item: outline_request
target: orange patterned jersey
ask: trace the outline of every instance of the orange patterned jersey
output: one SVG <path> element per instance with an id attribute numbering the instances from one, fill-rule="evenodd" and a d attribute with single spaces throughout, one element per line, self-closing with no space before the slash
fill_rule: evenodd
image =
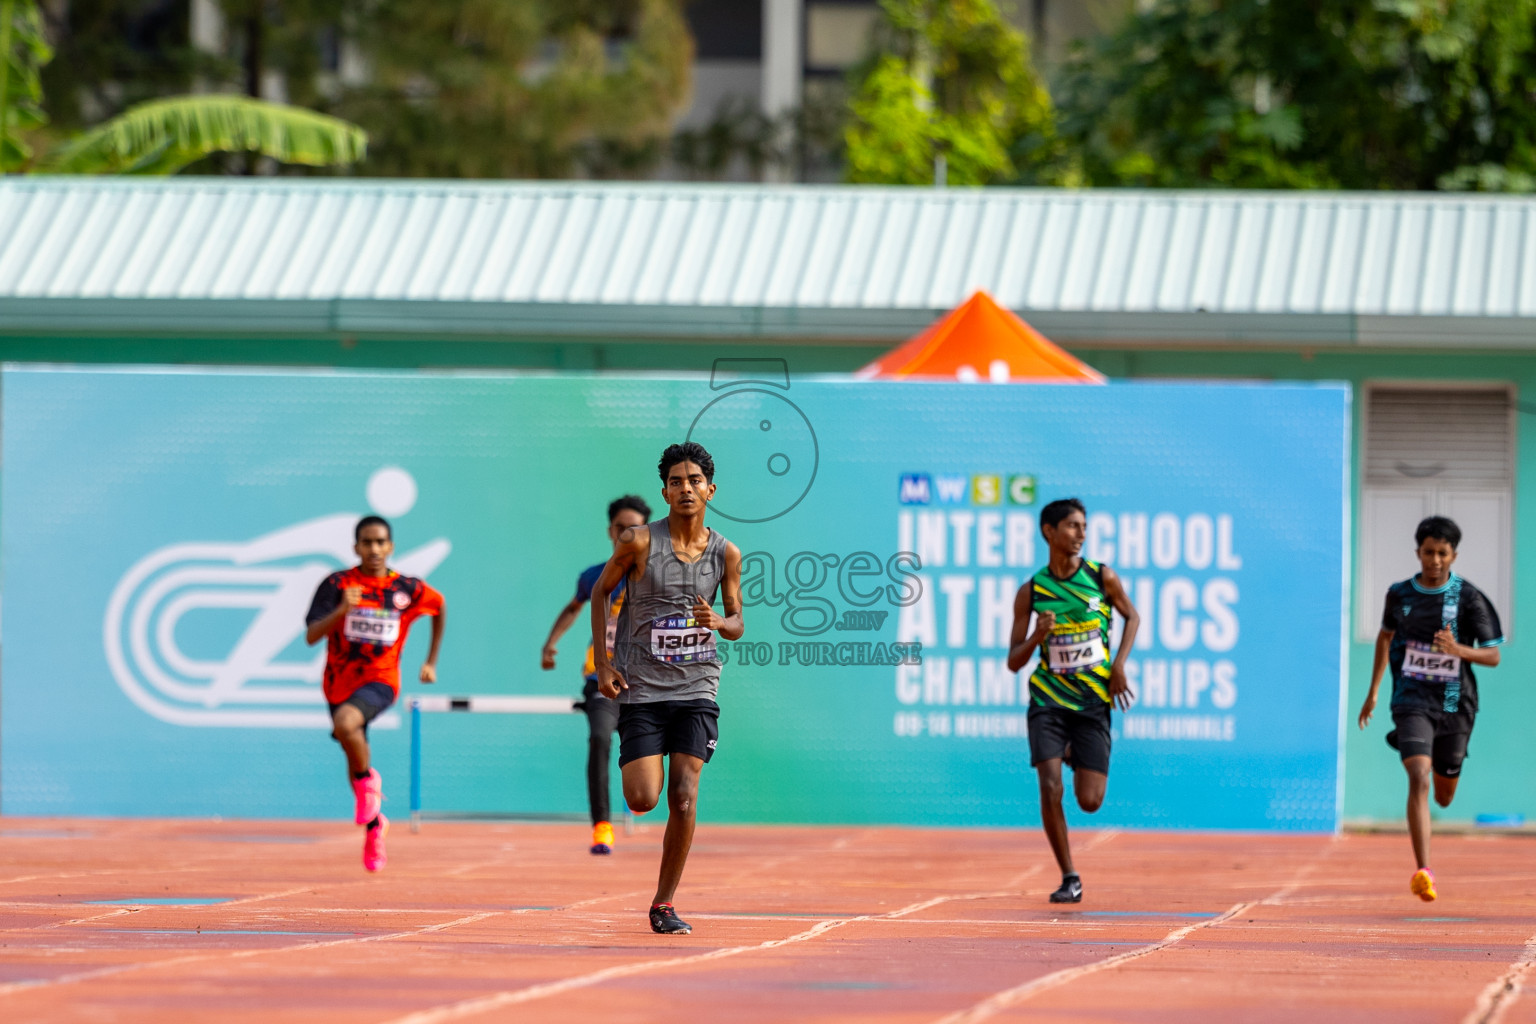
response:
<path id="1" fill-rule="evenodd" d="M 324 618 L 340 606 L 344 589 L 355 586 L 362 589 L 362 601 L 337 624 L 327 638 L 327 655 L 323 686 L 327 703 L 336 704 L 345 701 L 364 684 L 380 681 L 400 693 L 399 659 L 411 624 L 419 617 L 441 614 L 444 603 L 442 595 L 422 580 L 401 575 L 391 570 L 381 577 L 366 576 L 358 566 L 331 574 L 318 587 L 305 622 L 310 625 Z"/>

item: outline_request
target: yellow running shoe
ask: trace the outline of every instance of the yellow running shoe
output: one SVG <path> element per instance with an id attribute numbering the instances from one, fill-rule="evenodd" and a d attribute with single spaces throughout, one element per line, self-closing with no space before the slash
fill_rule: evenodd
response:
<path id="1" fill-rule="evenodd" d="M 594 855 L 606 855 L 611 854 L 614 840 L 613 828 L 609 822 L 603 821 L 595 824 L 593 828 L 592 842 L 590 853 Z"/>
<path id="2" fill-rule="evenodd" d="M 1410 885 L 1411 892 L 1426 902 L 1434 901 L 1437 897 L 1434 874 L 1428 869 L 1420 869 L 1413 875 Z"/>

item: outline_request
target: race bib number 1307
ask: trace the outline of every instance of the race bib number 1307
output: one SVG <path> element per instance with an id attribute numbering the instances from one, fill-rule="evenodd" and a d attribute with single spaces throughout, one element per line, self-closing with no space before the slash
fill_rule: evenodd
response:
<path id="1" fill-rule="evenodd" d="M 651 631 L 651 654 L 655 660 L 672 663 L 689 663 L 715 661 L 717 657 L 715 635 L 712 630 L 698 625 L 690 615 L 662 616 L 653 620 Z"/>

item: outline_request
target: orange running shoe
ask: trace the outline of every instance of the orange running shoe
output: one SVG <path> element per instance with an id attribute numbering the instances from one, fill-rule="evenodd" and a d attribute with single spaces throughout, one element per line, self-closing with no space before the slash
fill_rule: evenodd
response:
<path id="1" fill-rule="evenodd" d="M 1426 902 L 1434 901 L 1437 897 L 1435 886 L 1435 879 L 1432 872 L 1428 868 L 1419 870 L 1413 875 L 1410 885 L 1411 892 Z"/>
<path id="2" fill-rule="evenodd" d="M 609 822 L 604 821 L 594 824 L 590 853 L 594 855 L 606 855 L 611 854 L 614 841 L 614 834 L 612 826 Z"/>
<path id="3" fill-rule="evenodd" d="M 377 826 L 366 830 L 363 851 L 363 866 L 370 872 L 377 872 L 387 864 L 387 856 L 384 842 L 389 826 L 389 821 L 383 814 L 379 814 Z"/>

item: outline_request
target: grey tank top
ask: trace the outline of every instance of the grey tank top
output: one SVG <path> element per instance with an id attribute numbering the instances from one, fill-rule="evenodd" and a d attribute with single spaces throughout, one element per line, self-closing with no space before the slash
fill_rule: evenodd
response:
<path id="1" fill-rule="evenodd" d="M 619 694 L 619 703 L 646 703 L 667 700 L 716 699 L 720 670 L 716 633 L 695 623 L 691 615 L 696 595 L 702 595 L 717 612 L 723 612 L 717 600 L 724 575 L 726 539 L 712 529 L 704 552 L 694 563 L 684 562 L 674 552 L 666 518 L 649 524 L 650 548 L 643 575 L 626 583 L 626 598 L 618 618 L 613 661 L 629 686 Z"/>

